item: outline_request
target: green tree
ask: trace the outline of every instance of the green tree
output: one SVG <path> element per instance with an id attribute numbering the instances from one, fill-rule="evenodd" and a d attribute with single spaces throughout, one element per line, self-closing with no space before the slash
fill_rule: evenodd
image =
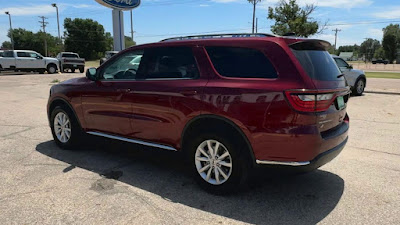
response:
<path id="1" fill-rule="evenodd" d="M 394 63 L 393 62 L 397 57 L 398 50 L 400 47 L 400 28 L 399 24 L 391 24 L 387 26 L 387 27 L 383 29 L 384 34 L 382 43 L 386 58 L 388 59 L 390 63 Z"/>
<path id="2" fill-rule="evenodd" d="M 48 51 L 51 55 L 56 55 L 60 51 L 61 51 L 63 47 L 61 42 L 58 38 L 51 35 L 47 33 L 40 31 L 36 33 L 21 28 L 17 28 L 12 30 L 15 49 L 26 50 L 31 50 L 39 52 L 43 55 L 48 55 L 45 52 L 45 45 L 44 43 L 45 37 L 47 41 Z M 9 47 L 8 45 L 8 49 L 11 49 L 11 42 Z M 8 43 L 3 43 L 3 47 L 6 44 Z M 10 38 L 10 30 L 8 35 Z"/>
<path id="3" fill-rule="evenodd" d="M 4 41 L 1 46 L 0 49 L 12 49 L 12 43 L 9 41 Z"/>
<path id="4" fill-rule="evenodd" d="M 70 51 L 78 53 L 82 57 L 88 60 L 97 59 L 104 54 L 105 51 L 109 49 L 108 45 L 109 43 L 103 26 L 97 22 L 91 19 L 83 19 L 77 18 L 73 20 L 70 18 L 66 18 L 64 21 L 65 34 L 64 32 L 65 40 L 65 47 L 66 51 Z"/>
<path id="5" fill-rule="evenodd" d="M 379 47 L 375 52 L 374 57 L 376 59 L 384 59 L 385 57 L 385 52 L 383 47 Z"/>
<path id="6" fill-rule="evenodd" d="M 363 42 L 360 47 L 360 54 L 364 56 L 366 61 L 370 61 L 372 60 L 377 49 L 379 49 L 381 46 L 380 42 L 378 40 L 370 38 L 369 38 Z"/>
<path id="7" fill-rule="evenodd" d="M 281 0 L 275 8 L 269 7 L 268 12 L 268 19 L 275 20 L 275 25 L 271 26 L 272 32 L 279 35 L 282 35 L 293 32 L 298 36 L 304 37 L 308 37 L 318 32 L 319 26 L 318 22 L 313 20 L 313 18 L 309 16 L 314 12 L 316 8 L 313 4 L 307 5 L 303 8 L 302 8 L 297 4 L 296 0 L 289 0 L 288 2 L 285 0 Z"/>
<path id="8" fill-rule="evenodd" d="M 126 36 L 125 37 L 125 48 L 130 48 L 128 47 L 135 46 L 136 44 L 136 42 L 131 39 L 133 38 Z"/>

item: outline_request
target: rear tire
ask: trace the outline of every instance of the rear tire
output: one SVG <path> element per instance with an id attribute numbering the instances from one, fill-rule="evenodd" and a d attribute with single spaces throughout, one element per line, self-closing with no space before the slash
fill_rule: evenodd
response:
<path id="1" fill-rule="evenodd" d="M 218 195 L 226 195 L 238 191 L 243 185 L 247 179 L 247 175 L 249 166 L 246 160 L 246 157 L 241 154 L 244 149 L 241 149 L 241 141 L 231 137 L 223 132 L 204 132 L 204 133 L 193 135 L 188 143 L 186 157 L 196 182 L 205 190 L 210 193 Z M 210 151 L 209 146 L 213 149 Z"/>
<path id="2" fill-rule="evenodd" d="M 79 68 L 80 73 L 84 73 L 84 67 L 80 67 L 82 68 Z"/>
<path id="3" fill-rule="evenodd" d="M 71 68 L 70 71 L 71 69 L 71 73 L 75 73 L 75 68 Z"/>
<path id="4" fill-rule="evenodd" d="M 353 92 L 354 90 L 354 95 L 359 96 L 361 96 L 363 94 L 365 87 L 365 80 L 362 78 L 361 78 L 357 79 L 357 80 L 353 89 L 354 89 Z"/>
<path id="5" fill-rule="evenodd" d="M 59 147 L 63 149 L 73 149 L 77 147 L 80 143 L 83 136 L 83 132 L 79 124 L 72 111 L 69 107 L 65 106 L 56 106 L 51 113 L 50 121 L 51 129 L 54 140 Z"/>

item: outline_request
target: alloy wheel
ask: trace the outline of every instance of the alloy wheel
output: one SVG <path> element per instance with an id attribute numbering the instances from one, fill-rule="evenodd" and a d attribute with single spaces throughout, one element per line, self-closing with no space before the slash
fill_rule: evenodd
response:
<path id="1" fill-rule="evenodd" d="M 63 112 L 58 112 L 60 113 L 57 113 L 54 119 L 54 132 L 56 135 L 58 140 L 63 143 L 67 143 L 71 137 L 71 124 L 70 120 L 67 115 Z"/>
<path id="2" fill-rule="evenodd" d="M 201 143 L 197 148 L 195 155 L 195 164 L 198 172 L 203 179 L 207 182 L 214 185 L 220 185 L 224 183 L 228 180 L 231 175 L 232 171 L 232 159 L 230 154 L 227 148 L 221 143 L 215 140 L 206 140 Z"/>
<path id="3" fill-rule="evenodd" d="M 360 79 L 357 83 L 357 93 L 360 94 L 364 91 L 364 86 L 365 86 L 363 81 L 361 80 Z"/>

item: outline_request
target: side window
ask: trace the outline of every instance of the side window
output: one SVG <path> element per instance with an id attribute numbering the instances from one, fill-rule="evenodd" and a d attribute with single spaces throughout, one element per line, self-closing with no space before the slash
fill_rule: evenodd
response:
<path id="1" fill-rule="evenodd" d="M 277 73 L 271 62 L 269 60 L 261 51 L 254 49 L 249 48 L 233 47 L 206 47 L 207 52 L 214 66 L 214 67 L 221 76 L 229 77 L 252 78 L 277 78 Z"/>
<path id="2" fill-rule="evenodd" d="M 142 67 L 139 73 L 144 76 L 139 78 L 143 79 L 195 79 L 199 77 L 199 73 L 195 59 L 191 47 L 159 47 L 157 48 L 147 49 L 145 52 L 143 69 Z"/>
<path id="3" fill-rule="evenodd" d="M 143 50 L 139 50 L 141 51 L 131 51 L 119 56 L 108 65 L 106 67 L 103 71 L 103 79 L 108 80 L 131 79 L 136 79 L 137 72 L 139 69 L 140 64 L 141 66 L 141 59 L 143 56 Z"/>
<path id="4" fill-rule="evenodd" d="M 14 52 L 12 51 L 5 51 L 7 52 L 3 52 L 3 57 L 7 57 L 12 58 L 14 57 Z"/>
<path id="5" fill-rule="evenodd" d="M 336 63 L 337 63 L 338 67 L 341 68 L 347 68 L 349 65 L 342 59 L 334 58 Z"/>
<path id="6" fill-rule="evenodd" d="M 24 52 L 17 52 L 17 56 L 20 57 L 30 57 L 28 53 Z"/>

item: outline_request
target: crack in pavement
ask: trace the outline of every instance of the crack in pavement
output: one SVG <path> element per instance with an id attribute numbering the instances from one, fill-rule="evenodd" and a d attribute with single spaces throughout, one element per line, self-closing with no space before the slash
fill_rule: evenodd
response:
<path id="1" fill-rule="evenodd" d="M 387 154 L 391 155 L 400 156 L 400 154 L 393 153 L 381 151 L 371 149 L 359 147 L 349 145 L 349 147 L 356 148 L 362 150 L 370 151 L 380 153 Z"/>

